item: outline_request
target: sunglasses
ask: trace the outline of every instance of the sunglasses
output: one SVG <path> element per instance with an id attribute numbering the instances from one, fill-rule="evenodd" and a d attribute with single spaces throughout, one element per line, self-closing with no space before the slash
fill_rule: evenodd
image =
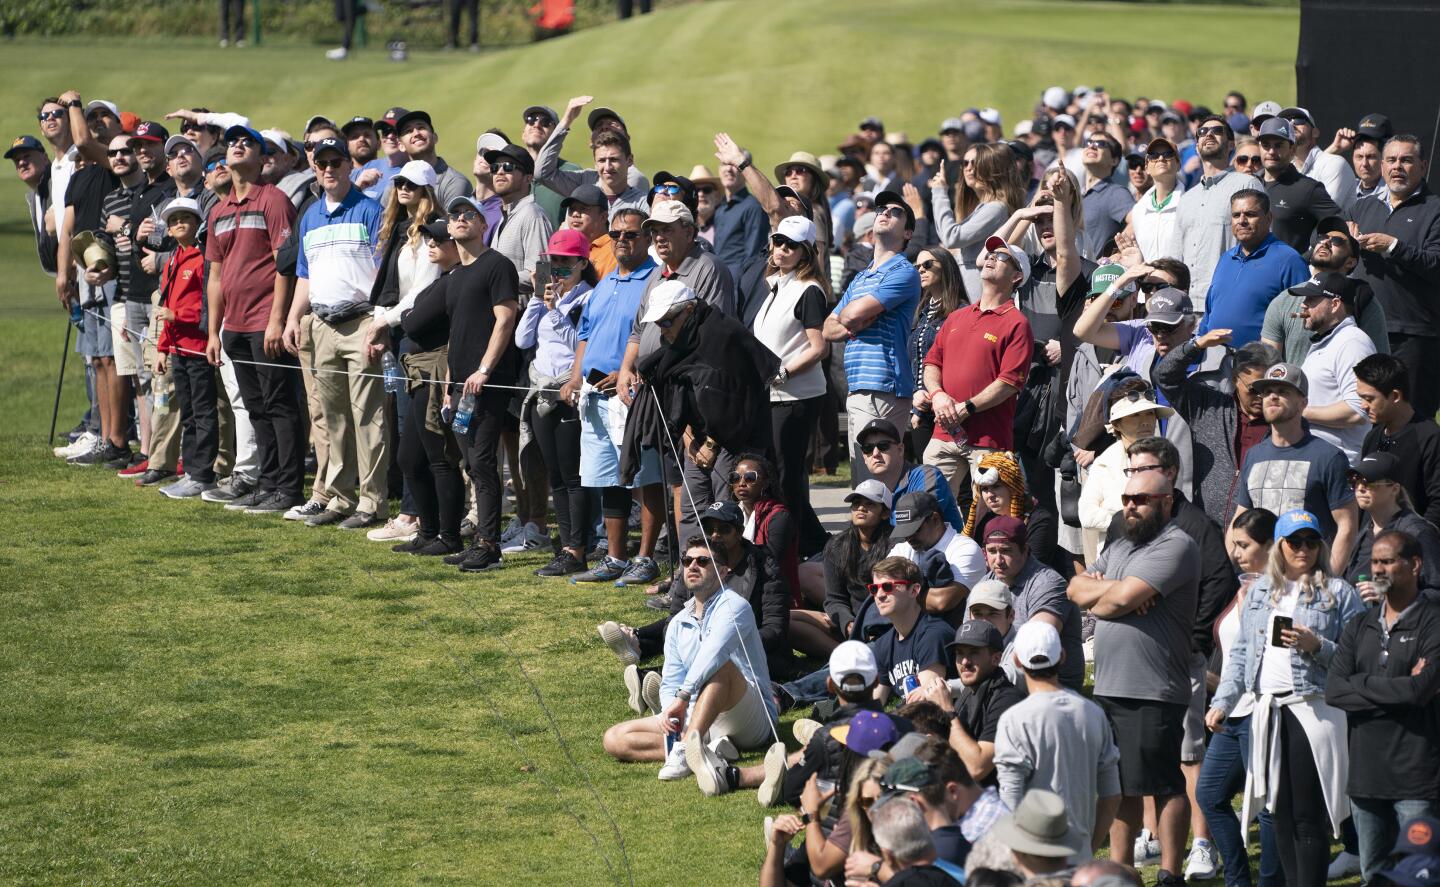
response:
<path id="1" fill-rule="evenodd" d="M 1339 235 L 1329 235 L 1318 239 L 1317 243 L 1325 243 L 1329 245 L 1333 248 L 1348 247 L 1349 243 L 1348 239 Z"/>
<path id="2" fill-rule="evenodd" d="M 479 212 L 473 209 L 464 209 L 457 211 L 452 211 L 447 214 L 450 221 L 467 221 L 475 219 L 479 216 Z"/>
<path id="3" fill-rule="evenodd" d="M 320 160 L 313 161 L 313 166 L 317 169 L 323 171 L 334 170 L 338 170 L 344 165 L 345 161 L 339 158 Z"/>
<path id="4" fill-rule="evenodd" d="M 64 109 L 56 109 L 54 110 L 38 112 L 37 119 L 42 122 L 53 120 L 59 120 L 66 117 L 68 112 Z"/>
<path id="5" fill-rule="evenodd" d="M 580 266 L 579 263 L 560 263 L 552 261 L 552 271 L 557 278 L 564 278 L 568 277 Z"/>
<path id="6" fill-rule="evenodd" d="M 315 141 L 307 140 L 302 143 L 302 148 L 308 153 L 313 152 L 319 145 L 319 140 Z"/>
<path id="7" fill-rule="evenodd" d="M 227 165 L 222 161 L 215 161 L 205 166 L 205 172 L 208 173 L 212 172 L 219 168 L 223 168 Z"/>
<path id="8" fill-rule="evenodd" d="M 801 166 L 792 166 L 787 168 L 783 171 L 786 178 L 792 175 L 807 174 L 811 173 L 808 168 Z"/>
<path id="9" fill-rule="evenodd" d="M 403 190 L 410 191 L 419 190 L 421 186 L 400 177 L 393 178 L 394 187 L 398 190 Z"/>
<path id="10" fill-rule="evenodd" d="M 172 159 L 184 155 L 199 155 L 196 150 L 188 145 L 181 144 L 167 154 L 167 158 Z"/>
<path id="11" fill-rule="evenodd" d="M 130 156 L 133 157 L 135 154 L 135 150 L 128 148 L 121 148 L 123 149 L 107 150 L 107 156 L 111 158 Z"/>
<path id="12" fill-rule="evenodd" d="M 905 217 L 905 212 L 903 208 L 893 205 L 888 205 L 884 207 L 877 209 L 877 214 L 881 216 L 900 219 Z"/>
<path id="13" fill-rule="evenodd" d="M 686 310 L 683 306 L 681 309 L 670 315 L 656 321 L 656 325 L 662 329 L 669 329 L 677 322 L 680 316 Z"/>
<path id="14" fill-rule="evenodd" d="M 1137 284 L 1138 288 L 1144 293 L 1148 295 L 1153 293 L 1163 288 L 1170 286 L 1169 282 L 1148 279 L 1144 279 Z"/>
<path id="15" fill-rule="evenodd" d="M 1170 325 L 1159 323 L 1152 323 L 1145 326 L 1154 338 L 1167 338 L 1175 333 L 1179 328 L 1180 324 Z"/>
<path id="16" fill-rule="evenodd" d="M 638 239 L 643 232 L 637 231 L 630 231 L 610 230 L 607 235 L 613 240 L 618 241 L 622 240 L 629 241 Z"/>
<path id="17" fill-rule="evenodd" d="M 1018 268 L 1015 258 L 1008 250 L 999 249 L 988 253 L 986 258 L 998 261 L 1006 262 Z"/>
<path id="18" fill-rule="evenodd" d="M 1321 543 L 1321 538 L 1317 535 L 1307 533 L 1305 534 L 1298 534 L 1285 537 L 1285 541 L 1291 548 L 1300 549 L 1318 549 Z"/>
<path id="19" fill-rule="evenodd" d="M 743 472 L 733 471 L 728 475 L 728 483 L 733 484 L 742 481 L 753 483 L 758 481 L 759 475 L 757 471 L 753 470 L 748 470 Z"/>
<path id="20" fill-rule="evenodd" d="M 1210 125 L 1208 126 L 1203 126 L 1197 129 L 1197 136 L 1214 136 L 1221 137 L 1226 133 L 1227 127 L 1216 125 Z"/>
<path id="21" fill-rule="evenodd" d="M 973 167 L 975 164 L 975 160 L 970 158 L 962 159 L 961 164 L 963 168 Z"/>
<path id="22" fill-rule="evenodd" d="M 897 446 L 896 442 L 890 441 L 878 441 L 880 442 L 862 443 L 859 445 L 863 454 L 870 455 L 877 451 L 881 453 L 888 453 L 893 447 Z"/>
<path id="23" fill-rule="evenodd" d="M 1109 150 L 1110 146 L 1109 142 L 1103 139 L 1089 139 L 1084 143 L 1084 147 L 1100 150 Z"/>
<path id="24" fill-rule="evenodd" d="M 903 581 L 882 581 L 877 583 L 870 583 L 866 585 L 868 593 L 872 596 L 882 593 L 888 595 L 892 595 L 898 592 L 904 592 L 910 587 L 911 583 Z"/>
<path id="25" fill-rule="evenodd" d="M 1122 494 L 1121 497 L 1122 504 L 1128 506 L 1133 504 L 1137 506 L 1144 507 L 1149 505 L 1153 502 L 1160 502 L 1171 498 L 1173 494 L 1166 493 L 1162 494 L 1158 493 L 1140 493 L 1136 494 Z"/>
<path id="26" fill-rule="evenodd" d="M 940 268 L 940 263 L 935 260 L 931 259 L 915 263 L 914 267 L 918 270 L 934 272 Z"/>
<path id="27" fill-rule="evenodd" d="M 518 171 L 525 172 L 515 161 L 504 160 L 491 165 L 492 172 L 496 172 L 513 173 Z"/>
<path id="28" fill-rule="evenodd" d="M 682 192 L 681 187 L 676 184 L 668 183 L 654 186 L 651 191 L 652 195 L 679 196 Z"/>
<path id="29" fill-rule="evenodd" d="M 524 116 L 524 123 L 531 125 L 553 125 L 552 120 L 548 115 L 540 113 L 532 113 Z"/>
<path id="30" fill-rule="evenodd" d="M 1371 488 L 1396 485 L 1397 482 L 1389 480 L 1377 480 L 1371 481 L 1359 476 L 1355 476 L 1350 479 L 1350 486 L 1357 489 L 1362 486 Z"/>
<path id="31" fill-rule="evenodd" d="M 1145 157 L 1147 161 L 1168 160 L 1173 160 L 1176 156 L 1173 151 L 1164 150 L 1158 151 L 1147 151 Z"/>
<path id="32" fill-rule="evenodd" d="M 1235 165 L 1250 165 L 1259 164 L 1263 161 L 1260 155 L 1241 155 L 1237 154 L 1234 159 Z"/>
<path id="33" fill-rule="evenodd" d="M 687 556 L 681 556 L 681 565 L 687 568 L 693 565 L 697 565 L 703 568 L 709 568 L 713 563 L 713 559 L 708 556 Z"/>
<path id="34" fill-rule="evenodd" d="M 714 194 L 716 191 L 716 187 L 705 185 L 703 186 L 697 186 L 696 191 L 697 195 L 702 196 L 708 196 Z"/>
<path id="35" fill-rule="evenodd" d="M 795 242 L 781 235 L 774 235 L 771 239 L 772 248 L 790 250 L 796 249 L 799 245 Z"/>
<path id="36" fill-rule="evenodd" d="M 258 143 L 250 137 L 243 136 L 232 139 L 226 141 L 227 147 L 239 147 L 243 149 L 258 147 Z M 307 151 L 309 149 L 307 144 Z"/>

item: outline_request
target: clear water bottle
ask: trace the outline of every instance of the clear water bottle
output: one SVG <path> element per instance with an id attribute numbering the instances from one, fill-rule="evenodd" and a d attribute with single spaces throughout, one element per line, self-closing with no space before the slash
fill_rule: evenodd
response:
<path id="1" fill-rule="evenodd" d="M 390 394 L 397 394 L 404 390 L 406 379 L 393 352 L 387 350 L 383 355 L 381 364 L 384 378 L 384 390 Z"/>
<path id="2" fill-rule="evenodd" d="M 474 394 L 465 394 L 460 400 L 456 410 L 452 426 L 457 435 L 467 435 L 473 417 L 476 400 Z"/>

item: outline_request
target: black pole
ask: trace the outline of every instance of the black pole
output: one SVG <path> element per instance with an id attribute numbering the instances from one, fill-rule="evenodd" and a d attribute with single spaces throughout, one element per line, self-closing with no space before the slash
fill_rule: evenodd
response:
<path id="1" fill-rule="evenodd" d="M 63 382 L 73 325 L 66 319 L 66 333 L 55 397 L 49 434 L 49 441 L 53 445 L 58 417 L 58 412 L 60 405 Z"/>

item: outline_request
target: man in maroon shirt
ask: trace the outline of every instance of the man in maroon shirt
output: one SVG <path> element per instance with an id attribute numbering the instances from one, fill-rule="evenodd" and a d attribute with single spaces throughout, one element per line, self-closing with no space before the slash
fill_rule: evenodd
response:
<path id="1" fill-rule="evenodd" d="M 915 395 L 917 409 L 927 400 L 936 417 L 935 432 L 923 455 L 923 462 L 935 465 L 945 476 L 958 499 L 974 465 L 989 451 L 1013 451 L 1013 427 L 1017 393 L 1023 388 L 1032 354 L 1032 334 L 1029 322 L 1015 304 L 1014 293 L 1028 278 L 1030 263 L 1023 252 L 995 235 L 987 240 L 981 258 L 981 296 L 979 302 L 953 312 L 944 322 L 924 363 L 924 390 Z"/>
<path id="2" fill-rule="evenodd" d="M 223 352 L 232 360 L 242 398 L 254 429 L 260 464 L 260 479 L 256 491 L 228 502 L 224 507 L 249 513 L 278 513 L 302 502 L 305 438 L 292 374 L 299 363 L 281 347 L 281 331 L 288 306 L 276 294 L 276 252 L 286 240 L 295 221 L 294 208 L 283 192 L 260 181 L 262 156 L 274 150 L 258 132 L 247 127 L 235 126 L 226 131 L 226 158 L 232 181 L 231 192 L 214 206 L 209 216 L 205 257 L 210 266 L 208 279 L 209 327 L 206 354 L 212 364 L 220 366 Z"/>

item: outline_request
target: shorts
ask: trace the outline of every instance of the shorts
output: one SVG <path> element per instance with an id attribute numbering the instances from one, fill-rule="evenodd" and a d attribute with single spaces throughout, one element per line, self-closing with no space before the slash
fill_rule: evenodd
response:
<path id="1" fill-rule="evenodd" d="M 620 480 L 620 453 L 624 438 L 628 408 L 616 397 L 607 398 L 588 390 L 581 394 L 580 474 L 582 487 L 599 489 L 625 486 Z M 659 455 L 654 449 L 642 449 L 641 466 L 629 488 L 633 489 L 660 483 L 661 479 Z"/>
<path id="2" fill-rule="evenodd" d="M 1206 733 L 1204 718 L 1206 710 L 1207 694 L 1205 677 L 1207 668 L 1207 658 L 1199 651 L 1191 653 L 1190 668 L 1191 699 L 1186 711 L 1183 728 L 1183 737 L 1181 749 L 1181 762 L 1187 764 L 1197 764 L 1203 761 L 1205 749 Z"/>
<path id="3" fill-rule="evenodd" d="M 77 352 L 87 358 L 112 357 L 114 353 L 113 336 L 111 329 L 111 306 L 115 292 L 114 280 L 95 290 L 82 277 L 78 282 L 81 306 L 85 306 L 82 312 L 80 329 L 76 345 Z"/>
<path id="4" fill-rule="evenodd" d="M 112 344 L 117 376 L 140 376 L 144 367 L 144 342 L 149 326 L 149 315 L 148 306 L 117 301 L 111 308 L 111 322 Z M 122 333 L 123 329 L 128 339 Z"/>
<path id="5" fill-rule="evenodd" d="M 1104 710 L 1113 728 L 1120 755 L 1119 767 L 1122 792 L 1124 797 L 1169 796 L 1185 794 L 1186 788 L 1180 754 L 1184 731 L 1183 723 L 1188 706 L 1184 704 L 1097 696 L 1093 698 Z"/>
<path id="6" fill-rule="evenodd" d="M 744 750 L 767 748 L 774 740 L 769 713 L 764 698 L 754 685 L 748 685 L 746 694 L 735 707 L 717 716 L 710 729 L 710 738 L 722 735 L 729 736 L 737 748 Z"/>

